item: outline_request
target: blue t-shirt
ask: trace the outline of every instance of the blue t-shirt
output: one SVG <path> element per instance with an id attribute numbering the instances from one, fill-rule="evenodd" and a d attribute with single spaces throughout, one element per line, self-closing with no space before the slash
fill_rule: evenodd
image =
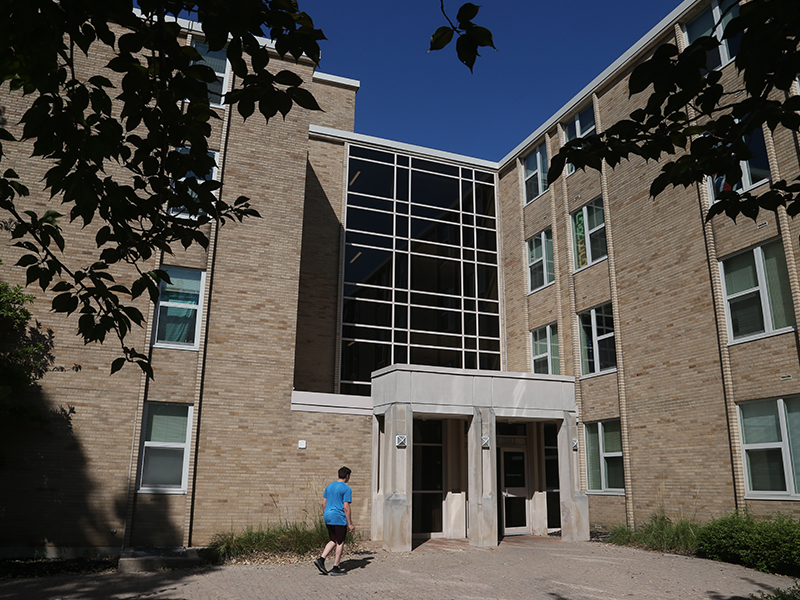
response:
<path id="1" fill-rule="evenodd" d="M 326 505 L 324 513 L 324 521 L 326 525 L 347 525 L 347 519 L 344 510 L 344 502 L 352 502 L 352 491 L 349 485 L 339 481 L 334 481 L 327 486 L 324 492 L 323 496 L 326 500 Z"/>

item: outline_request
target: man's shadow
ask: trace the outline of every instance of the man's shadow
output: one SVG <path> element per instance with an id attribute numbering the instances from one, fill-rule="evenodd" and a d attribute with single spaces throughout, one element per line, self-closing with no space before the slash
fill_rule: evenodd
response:
<path id="1" fill-rule="evenodd" d="M 362 558 L 354 559 L 343 560 L 340 564 L 341 568 L 347 571 L 366 568 L 373 559 L 374 561 L 374 556 L 367 556 Z"/>

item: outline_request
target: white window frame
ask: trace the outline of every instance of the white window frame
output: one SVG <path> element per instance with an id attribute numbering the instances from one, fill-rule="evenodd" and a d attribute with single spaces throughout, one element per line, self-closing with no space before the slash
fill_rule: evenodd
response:
<path id="1" fill-rule="evenodd" d="M 549 182 L 547 181 L 548 171 L 548 159 L 547 154 L 546 145 L 544 142 L 538 146 L 528 155 L 523 160 L 525 199 L 526 204 L 531 202 L 540 196 L 549 189 Z M 537 189 L 533 195 L 528 196 L 528 183 L 536 174 L 538 183 Z"/>
<path id="2" fill-rule="evenodd" d="M 220 103 L 212 102 L 209 97 L 209 106 L 216 108 L 225 108 L 225 104 L 224 100 L 228 89 L 230 74 L 230 64 L 226 57 L 226 65 L 224 73 L 222 72 L 214 71 L 217 76 L 222 78 L 222 87 L 220 95 L 221 99 Z M 191 44 L 197 50 L 197 44 L 201 44 L 204 46 L 208 47 L 206 40 L 202 40 L 192 39 Z M 200 52 L 199 48 L 197 52 Z"/>
<path id="3" fill-rule="evenodd" d="M 689 36 L 688 27 L 691 23 L 697 20 L 710 11 L 714 23 L 714 27 L 711 35 L 717 39 L 720 43 L 718 49 L 720 61 L 720 65 L 714 68 L 714 70 L 722 69 L 735 59 L 735 56 L 730 56 L 730 50 L 728 46 L 728 41 L 722 38 L 726 24 L 722 22 L 722 11 L 719 0 L 712 0 L 711 4 L 692 19 L 682 25 L 683 33 L 686 46 L 690 45 L 695 40 L 690 40 Z"/>
<path id="4" fill-rule="evenodd" d="M 190 214 L 183 206 L 169 208 L 167 212 L 171 216 L 182 219 L 195 220 L 206 214 L 204 210 L 197 214 Z M 207 154 L 214 160 L 214 165 L 211 172 L 210 177 L 202 179 L 192 172 L 192 175 L 199 181 L 218 181 L 218 168 L 220 152 L 209 150 Z M 187 147 L 177 149 L 180 153 L 188 152 L 190 148 Z M 214 195 L 217 196 L 217 190 L 214 190 Z M 184 181 L 186 177 L 180 179 L 180 181 Z"/>
<path id="5" fill-rule="evenodd" d="M 529 239 L 526 244 L 528 270 L 529 293 L 533 292 L 548 286 L 555 281 L 554 257 L 553 244 L 552 228 L 547 228 Z M 531 273 L 531 268 L 541 262 L 543 269 L 543 283 L 535 287 Z M 533 252 L 534 245 L 538 240 L 542 249 L 542 256 L 537 259 L 531 259 Z M 548 247 L 550 255 L 548 257 Z"/>
<path id="6" fill-rule="evenodd" d="M 604 204 L 602 195 L 594 199 L 573 213 L 571 217 L 571 221 L 574 255 L 574 269 L 577 271 L 588 267 L 608 257 L 607 238 L 606 239 L 606 250 L 604 254 L 596 257 L 592 255 L 592 245 L 591 241 L 593 236 L 598 234 L 602 230 L 605 238 L 605 214 L 606 208 Z M 587 262 L 584 266 L 578 264 L 580 258 L 577 235 L 577 224 L 576 219 L 579 214 L 582 216 L 584 227 L 584 240 Z M 588 212 L 590 206 L 597 206 L 598 202 L 602 208 L 604 217 L 601 224 L 597 225 L 593 229 L 588 229 Z"/>
<path id="7" fill-rule="evenodd" d="M 547 360 L 547 370 L 545 374 L 560 374 L 560 367 L 557 323 L 552 323 L 531 331 L 531 339 L 532 359 L 531 368 L 533 373 L 537 373 L 535 367 L 537 360 L 544 358 Z M 543 335 L 546 346 L 546 352 L 542 354 L 534 354 L 535 350 L 537 337 Z"/>
<path id="8" fill-rule="evenodd" d="M 164 494 L 186 494 L 188 485 L 189 461 L 191 446 L 193 415 L 193 405 L 181 403 L 146 402 L 143 415 L 138 475 L 137 480 L 137 493 Z M 187 414 L 185 439 L 184 443 L 149 441 L 145 439 L 148 415 L 151 405 L 161 405 L 182 406 L 187 408 Z M 180 486 L 152 485 L 143 485 L 142 481 L 148 448 L 161 449 L 183 449 L 183 460 L 181 482 Z"/>
<path id="9" fill-rule="evenodd" d="M 154 347 L 197 351 L 199 348 L 204 301 L 206 273 L 204 270 L 172 266 L 162 266 L 161 269 L 168 272 L 173 271 L 191 271 L 200 273 L 200 290 L 197 304 L 176 303 L 174 302 L 164 301 L 161 293 L 154 313 L 152 338 Z M 195 308 L 195 334 L 193 343 L 184 343 L 158 340 L 158 331 L 161 306 L 165 307 L 188 308 Z M 160 285 L 160 293 L 166 287 L 166 282 L 162 281 Z"/>
<path id="10" fill-rule="evenodd" d="M 781 238 L 768 241 L 760 245 L 727 257 L 719 262 L 720 274 L 723 292 L 725 299 L 725 310 L 729 344 L 752 340 L 795 330 L 796 325 L 775 328 L 773 324 L 773 308 L 771 304 L 767 279 L 765 270 L 763 248 L 772 244 L 782 244 Z M 734 337 L 732 312 L 730 305 L 733 300 L 753 293 L 758 292 L 762 314 L 763 331 Z M 725 273 L 725 262 L 747 253 L 753 253 L 757 282 L 757 286 L 732 294 L 728 294 Z"/>
<path id="11" fill-rule="evenodd" d="M 792 461 L 790 434 L 788 426 L 786 404 L 783 398 L 742 403 L 737 406 L 742 447 L 741 457 L 745 476 L 746 488 L 746 497 L 756 499 L 800 500 L 800 491 L 795 484 L 795 469 L 800 470 L 800 464 L 794 465 Z M 743 406 L 756 403 L 776 403 L 778 415 L 781 440 L 776 442 L 758 443 L 745 444 L 744 418 L 742 410 Z M 753 490 L 748 457 L 748 451 L 768 450 L 779 449 L 781 454 L 785 485 L 786 489 L 782 491 L 776 490 Z M 795 434 L 800 438 L 800 430 Z M 798 397 L 787 397 L 794 400 Z M 800 439 L 796 440 L 800 444 Z"/>
<path id="12" fill-rule="evenodd" d="M 602 493 L 617 495 L 625 493 L 625 488 L 612 488 L 608 486 L 608 476 L 606 464 L 606 459 L 611 458 L 618 458 L 622 459 L 623 454 L 621 450 L 617 452 L 605 452 L 605 445 L 604 424 L 611 422 L 620 422 L 620 419 L 609 419 L 609 420 L 590 423 L 584 423 L 584 441 L 587 475 L 587 493 L 592 494 L 604 494 Z M 601 481 L 601 487 L 593 489 L 589 487 L 589 471 L 590 467 L 588 454 L 589 444 L 589 429 L 593 427 L 597 427 L 599 450 L 598 456 Z M 624 465 L 623 467 L 623 483 L 624 481 Z"/>
<path id="13" fill-rule="evenodd" d="M 583 330 L 582 317 L 586 315 L 590 315 L 592 336 L 591 343 L 591 347 L 594 358 L 594 365 L 589 372 L 583 372 L 581 376 L 586 376 L 598 374 L 614 372 L 617 370 L 616 359 L 616 340 L 614 338 L 615 349 L 615 365 L 601 369 L 599 358 L 600 355 L 599 350 L 600 342 L 615 337 L 615 328 L 616 324 L 613 320 L 613 306 L 611 302 L 604 304 L 578 314 L 578 324 L 581 347 L 581 370 L 583 371 L 583 343 L 584 339 Z M 597 315 L 598 311 L 604 311 L 607 307 L 610 312 L 614 328 L 611 332 L 598 335 L 597 320 Z"/>
<path id="14" fill-rule="evenodd" d="M 588 106 L 582 109 L 566 122 L 562 125 L 562 129 L 564 137 L 564 144 L 574 139 L 578 139 L 586 136 L 596 131 L 596 121 L 594 111 L 593 102 L 590 102 Z M 592 122 L 591 127 L 581 121 L 581 116 L 588 112 L 592 115 Z M 571 163 L 567 163 L 565 172 L 567 176 L 575 172 L 575 167 Z M 576 133 L 574 137 L 569 137 L 568 133 L 570 124 L 574 124 Z"/>

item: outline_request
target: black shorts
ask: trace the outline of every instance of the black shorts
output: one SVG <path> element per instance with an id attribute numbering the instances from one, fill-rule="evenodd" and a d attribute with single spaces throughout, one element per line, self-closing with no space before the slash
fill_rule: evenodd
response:
<path id="1" fill-rule="evenodd" d="M 329 533 L 329 539 L 338 545 L 343 544 L 345 540 L 347 532 L 347 525 L 326 525 Z"/>

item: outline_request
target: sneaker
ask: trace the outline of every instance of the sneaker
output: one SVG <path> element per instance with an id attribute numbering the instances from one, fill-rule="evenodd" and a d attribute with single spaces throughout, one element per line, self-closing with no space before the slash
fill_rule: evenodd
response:
<path id="1" fill-rule="evenodd" d="M 330 571 L 330 575 L 342 575 L 346 574 L 346 571 L 342 569 L 338 566 L 334 566 Z"/>
<path id="2" fill-rule="evenodd" d="M 314 564 L 323 575 L 328 575 L 328 571 L 325 567 L 325 560 L 321 557 L 314 561 Z M 338 567 L 334 567 L 335 570 Z"/>

